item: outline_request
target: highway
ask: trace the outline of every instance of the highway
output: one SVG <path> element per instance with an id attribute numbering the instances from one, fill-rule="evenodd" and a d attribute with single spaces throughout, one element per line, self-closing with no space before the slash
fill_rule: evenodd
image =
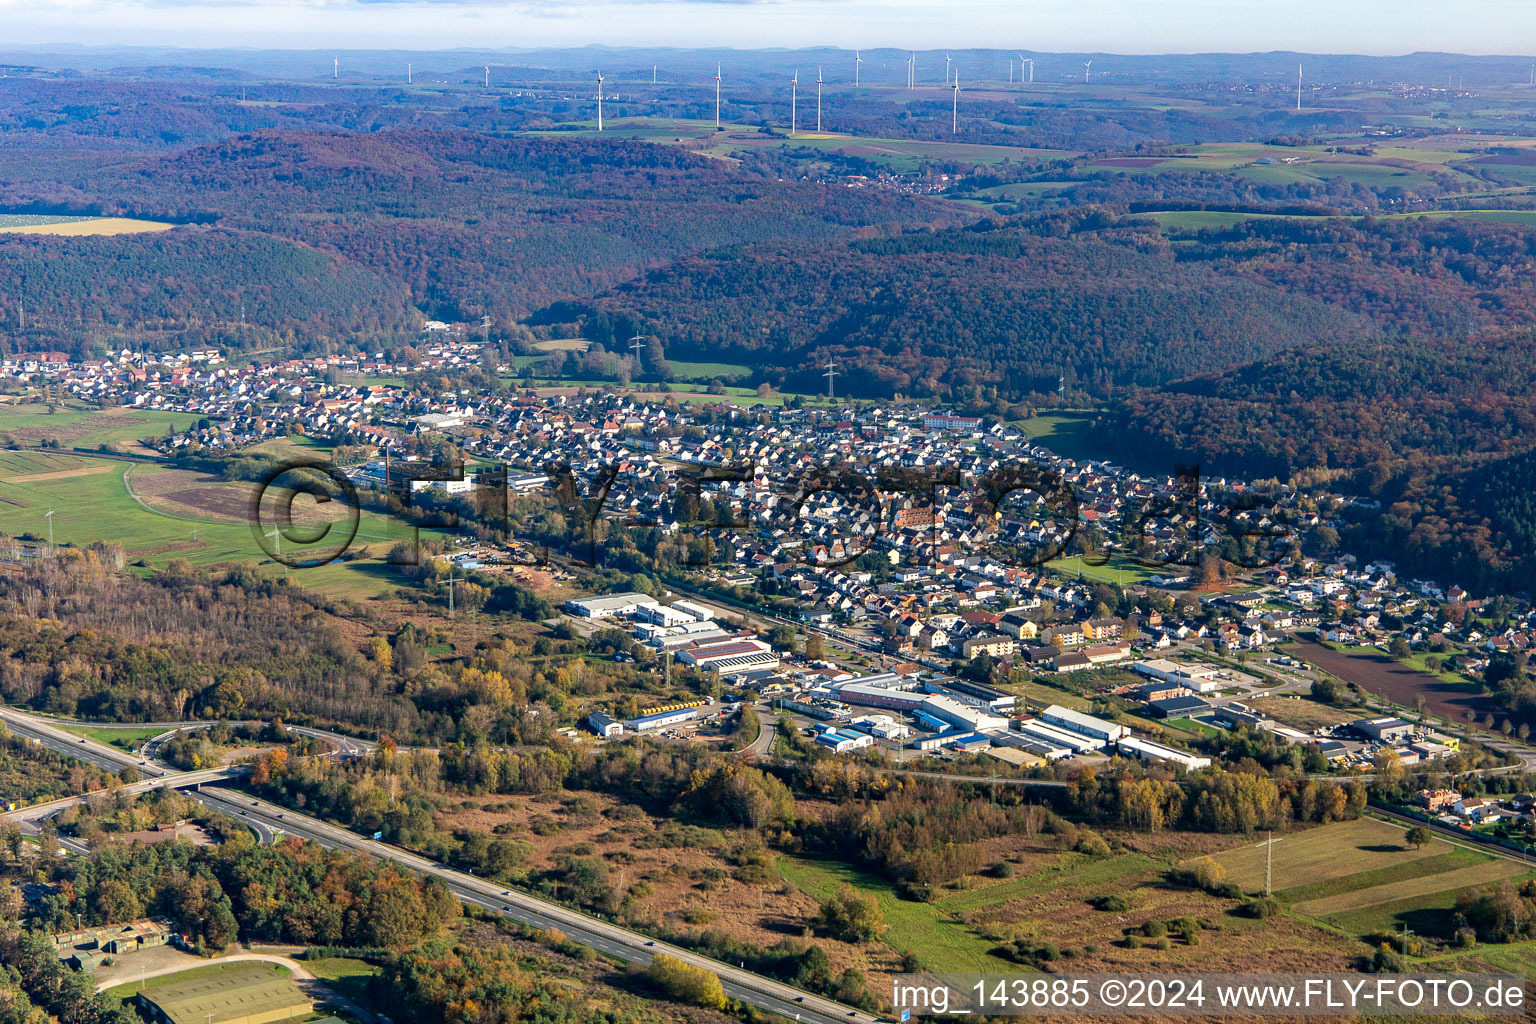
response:
<path id="1" fill-rule="evenodd" d="M 132 766 L 149 778 L 123 788 L 130 793 L 161 787 L 198 787 L 189 797 L 248 825 L 269 843 L 281 832 L 334 848 L 366 854 L 441 880 L 461 901 L 541 929 L 552 928 L 617 960 L 647 965 L 655 954 L 662 952 L 717 974 L 727 995 L 764 1010 L 810 1024 L 875 1024 L 877 1017 L 734 966 L 647 937 L 608 922 L 453 869 L 419 855 L 237 791 L 200 788 L 206 783 L 231 781 L 238 769 L 224 768 L 182 773 L 156 762 L 144 763 L 132 754 L 70 734 L 31 715 L 0 708 L 0 718 L 17 733 L 34 737 L 46 746 L 116 772 Z M 12 812 L 5 817 L 35 831 L 36 823 L 85 797 L 73 797 Z M 80 853 L 89 852 L 73 841 L 61 840 L 61 845 Z"/>

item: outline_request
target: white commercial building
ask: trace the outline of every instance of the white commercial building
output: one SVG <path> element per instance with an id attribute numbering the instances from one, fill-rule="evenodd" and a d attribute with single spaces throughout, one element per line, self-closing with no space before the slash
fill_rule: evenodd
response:
<path id="1" fill-rule="evenodd" d="M 1099 739 L 1106 743 L 1128 735 L 1130 731 L 1127 727 L 1099 718 L 1056 705 L 1052 705 L 1044 710 L 1041 716 L 1044 720 L 1069 731 Z"/>
<path id="2" fill-rule="evenodd" d="M 650 713 L 626 721 L 624 725 L 631 730 L 637 732 L 644 732 L 672 727 L 695 719 L 700 711 L 694 706 Z"/>
<path id="3" fill-rule="evenodd" d="M 1210 758 L 1199 756 L 1182 751 L 1145 739 L 1127 736 L 1119 739 L 1116 744 L 1117 750 L 1123 754 L 1129 754 L 1145 760 L 1151 760 L 1179 765 L 1191 771 L 1209 767 L 1212 762 Z"/>
<path id="4" fill-rule="evenodd" d="M 698 621 L 696 616 L 675 606 L 670 607 L 657 604 L 639 606 L 634 613 L 637 619 L 642 622 L 667 627 L 678 626 Z"/>
<path id="5" fill-rule="evenodd" d="M 1105 741 L 1066 730 L 1039 720 L 1030 720 L 1018 724 L 1018 731 L 1028 737 L 1051 746 L 1066 748 L 1071 752 L 1080 753 L 1101 749 L 1105 746 Z"/>
<path id="6" fill-rule="evenodd" d="M 922 700 L 920 710 L 932 717 L 958 727 L 974 731 L 986 729 L 1007 729 L 1009 718 L 994 713 L 988 708 L 978 708 L 947 696 L 935 695 Z"/>
<path id="7" fill-rule="evenodd" d="M 568 600 L 565 604 L 565 609 L 575 615 L 592 618 L 634 616 L 641 607 L 658 607 L 658 602 L 646 595 L 630 592 Z"/>
<path id="8" fill-rule="evenodd" d="M 873 746 L 875 741 L 873 736 L 855 731 L 828 727 L 815 738 L 817 743 L 831 749 L 837 753 L 841 753 Z"/>
<path id="9" fill-rule="evenodd" d="M 848 723 L 849 727 L 858 729 L 878 738 L 893 739 L 904 739 L 912 733 L 910 727 L 887 715 L 867 715 L 853 719 Z"/>
<path id="10" fill-rule="evenodd" d="M 1162 659 L 1151 659 L 1134 663 L 1131 668 L 1140 674 L 1179 685 L 1197 693 L 1209 693 L 1219 688 L 1217 677 L 1221 669 L 1206 665 Z"/>
<path id="11" fill-rule="evenodd" d="M 696 603 L 685 600 L 678 600 L 671 606 L 675 609 L 689 614 L 699 621 L 707 621 L 714 618 L 714 614 L 711 609 Z"/>

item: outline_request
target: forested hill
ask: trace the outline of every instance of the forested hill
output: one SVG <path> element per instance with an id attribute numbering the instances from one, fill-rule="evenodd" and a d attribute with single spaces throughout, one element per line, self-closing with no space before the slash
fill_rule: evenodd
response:
<path id="1" fill-rule="evenodd" d="M 191 227 L 169 232 L 108 237 L 65 238 L 0 232 L 0 295 L 24 283 L 31 337 L 50 330 L 65 338 L 124 324 L 160 330 L 184 325 L 195 331 L 212 331 L 246 318 L 295 344 L 298 331 L 319 345 L 368 336 L 405 342 L 417 337 L 419 318 L 412 308 L 410 290 L 401 282 L 305 244 L 256 232 Z"/>
<path id="2" fill-rule="evenodd" d="M 875 396 L 902 393 L 950 395 L 967 388 L 992 387 L 1012 396 L 1054 392 L 1063 374 L 1072 388 L 1103 395 L 1256 360 L 1321 337 L 1352 338 L 1374 333 L 1368 320 L 1305 295 L 1295 295 L 1253 276 L 1219 275 L 1207 266 L 1182 263 L 1166 240 L 1143 224 L 1102 225 L 1092 217 L 1025 224 L 993 221 L 968 227 L 790 249 L 734 248 L 687 258 L 588 303 L 564 304 L 545 313 L 551 319 L 586 317 L 593 337 L 636 329 L 660 337 L 668 354 L 680 358 L 729 356 L 792 385 L 814 386 L 815 365 L 833 357 L 856 371 L 846 381 L 852 393 Z"/>
<path id="3" fill-rule="evenodd" d="M 1216 471 L 1286 477 L 1315 470 L 1371 471 L 1380 480 L 1404 468 L 1426 469 L 1450 457 L 1501 455 L 1529 446 L 1536 437 L 1536 335 L 1526 330 L 1456 338 L 1371 338 L 1315 344 L 1251 365 L 1142 392 L 1117 404 L 1114 432 L 1164 459 L 1188 454 Z"/>
<path id="4" fill-rule="evenodd" d="M 489 137 L 437 132 L 280 132 L 248 134 L 164 156 L 75 168 L 55 182 L 0 182 L 0 210 L 134 215 L 239 230 L 254 240 L 249 257 L 221 248 L 224 236 L 191 227 L 155 237 L 130 236 L 84 245 L 73 239 L 40 238 L 0 249 L 0 331 L 14 327 L 19 303 L 43 309 L 54 294 L 27 261 L 60 259 L 69 267 L 52 278 L 109 276 L 122 265 L 166 266 L 158 296 L 133 299 L 88 289 L 73 290 L 60 304 L 79 323 L 125 324 L 158 319 L 157 328 L 203 330 L 212 320 L 233 320 L 243 300 L 254 329 L 281 332 L 311 321 L 301 341 L 319 344 L 395 320 L 402 303 L 443 319 L 509 318 L 559 299 L 584 295 L 616 285 L 670 260 L 724 244 L 827 241 L 859 230 L 883 231 L 959 223 L 973 216 L 951 203 L 888 192 L 767 179 L 675 148 L 636 142 Z M 307 288 L 315 265 L 301 250 L 320 254 L 335 265 L 319 273 L 313 296 L 281 306 L 249 292 L 258 278 L 265 293 Z M 163 283 L 167 277 L 192 284 L 177 297 Z M 199 274 L 218 295 L 200 296 Z M 292 266 L 285 271 L 277 252 L 289 252 Z"/>

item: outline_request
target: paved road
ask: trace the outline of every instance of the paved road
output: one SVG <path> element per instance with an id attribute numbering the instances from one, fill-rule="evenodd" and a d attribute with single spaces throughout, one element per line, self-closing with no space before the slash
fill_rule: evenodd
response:
<path id="1" fill-rule="evenodd" d="M 744 970 L 665 943 L 649 940 L 642 934 L 461 872 L 397 847 L 364 838 L 348 830 L 236 791 L 201 788 L 190 794 L 196 801 L 273 835 L 280 832 L 317 842 L 324 846 L 367 854 L 441 880 L 460 900 L 538 928 L 555 929 L 618 960 L 646 965 L 659 951 L 717 973 L 727 994 L 762 1009 L 810 1024 L 875 1024 L 877 1017 Z M 159 763 L 140 764 L 140 758 L 102 744 L 71 742 L 80 738 L 18 712 L 0 709 L 0 716 L 19 733 L 37 736 L 41 742 L 57 743 L 63 752 L 118 770 L 132 766 L 154 777 L 127 789 L 139 792 L 141 787 L 200 785 L 211 772 L 227 783 L 231 769 L 214 769 L 209 772 L 179 773 Z M 45 817 L 81 797 L 13 812 L 13 816 L 28 822 Z"/>
<path id="2" fill-rule="evenodd" d="M 534 927 L 557 930 L 616 959 L 648 965 L 654 954 L 661 951 L 719 974 L 726 993 L 766 1010 L 820 1024 L 872 1024 L 877 1018 L 737 968 L 664 943 L 652 941 L 635 932 L 449 868 L 421 856 L 242 793 L 222 789 L 204 788 L 193 798 L 242 821 L 258 821 L 275 830 L 335 848 L 368 854 L 441 880 L 463 902 L 513 918 Z"/>

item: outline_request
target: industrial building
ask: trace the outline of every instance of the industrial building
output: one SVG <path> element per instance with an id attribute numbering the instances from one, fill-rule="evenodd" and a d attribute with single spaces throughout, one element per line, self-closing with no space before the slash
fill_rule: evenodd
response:
<path id="1" fill-rule="evenodd" d="M 1179 718 L 1209 710 L 1211 706 L 1209 702 L 1193 694 L 1185 693 L 1184 695 L 1149 701 L 1148 710 L 1151 716 L 1157 718 Z"/>
<path id="2" fill-rule="evenodd" d="M 668 728 L 690 721 L 697 717 L 698 707 L 683 707 L 644 714 L 626 721 L 624 726 L 635 732 L 645 732 Z"/>
<path id="3" fill-rule="evenodd" d="M 952 747 L 963 752 L 977 752 L 991 748 L 992 742 L 989 737 L 975 732 L 959 733 L 945 736 L 945 746 Z"/>
<path id="4" fill-rule="evenodd" d="M 697 621 L 668 626 L 645 622 L 637 623 L 634 631 L 636 636 L 649 645 L 662 651 L 682 649 L 691 645 L 728 639 L 733 635 L 712 621 Z"/>
<path id="5" fill-rule="evenodd" d="M 160 919 L 144 919 L 128 923 L 102 926 L 55 934 L 53 938 L 57 949 L 62 952 L 71 948 L 97 953 L 97 961 L 103 956 L 113 956 L 171 944 L 176 938 L 171 922 Z"/>
<path id="6" fill-rule="evenodd" d="M 1220 669 L 1205 665 L 1161 659 L 1152 659 L 1133 663 L 1132 670 L 1155 679 L 1177 683 L 1197 693 L 1208 693 L 1220 688 L 1217 679 Z"/>
<path id="7" fill-rule="evenodd" d="M 856 680 L 836 687 L 839 698 L 845 702 L 909 712 L 921 707 L 928 698 L 927 694 L 915 692 L 916 684 L 912 683 L 904 688 Z"/>
<path id="8" fill-rule="evenodd" d="M 615 738 L 622 735 L 624 727 L 621 723 L 603 712 L 593 712 L 587 716 L 586 721 L 589 728 L 597 735 L 603 738 Z"/>
<path id="9" fill-rule="evenodd" d="M 873 746 L 875 741 L 872 735 L 851 730 L 826 727 L 816 737 L 817 743 L 838 753 L 842 753 Z"/>
<path id="10" fill-rule="evenodd" d="M 1101 749 L 1106 745 L 1106 741 L 1067 730 L 1037 719 L 1017 723 L 1017 731 L 1032 739 L 1055 749 L 1064 749 L 1070 753 L 1079 753 Z"/>
<path id="11" fill-rule="evenodd" d="M 567 600 L 564 609 L 574 615 L 591 618 L 619 617 L 634 616 L 641 607 L 657 607 L 659 603 L 647 595 L 631 592 Z"/>
<path id="12" fill-rule="evenodd" d="M 823 720 L 831 720 L 845 718 L 852 714 L 852 708 L 824 694 L 806 693 L 795 697 L 781 698 L 779 702 L 780 708 Z"/>
<path id="13" fill-rule="evenodd" d="M 227 963 L 220 972 L 195 976 L 158 985 L 138 995 L 140 1005 L 150 1019 L 161 1024 L 269 1024 L 310 1014 L 313 1005 L 286 974 L 272 965 L 258 962 Z"/>
<path id="14" fill-rule="evenodd" d="M 1125 736 L 1117 740 L 1116 747 L 1119 752 L 1143 759 L 1177 765 L 1191 771 L 1209 767 L 1212 762 L 1210 758 L 1194 755 L 1147 739 Z"/>
<path id="15" fill-rule="evenodd" d="M 685 664 L 707 671 L 721 672 L 760 668 L 773 668 L 779 666 L 780 658 L 770 645 L 757 639 L 744 638 L 728 640 L 679 649 L 676 653 L 678 660 Z"/>
<path id="16" fill-rule="evenodd" d="M 988 708 L 972 706 L 948 695 L 932 695 L 923 700 L 920 711 L 932 718 L 969 731 L 978 731 L 986 729 L 1007 729 L 1009 718 L 994 713 Z"/>
<path id="17" fill-rule="evenodd" d="M 887 715 L 866 715 L 851 720 L 848 726 L 870 734 L 876 738 L 895 739 L 905 739 L 911 734 L 910 727 Z"/>
<path id="18" fill-rule="evenodd" d="M 952 691 L 983 702 L 996 710 L 1002 710 L 1016 707 L 1018 699 L 1016 695 L 987 685 L 963 679 L 954 678 L 945 680 L 942 686 L 936 683 L 924 684 L 932 692 Z"/>
<path id="19" fill-rule="evenodd" d="M 1350 729 L 1367 738 L 1383 744 L 1393 745 L 1410 741 L 1414 735 L 1414 725 L 1393 716 L 1357 721 L 1350 723 Z"/>
<path id="20" fill-rule="evenodd" d="M 676 610 L 691 615 L 700 622 L 708 621 L 714 619 L 714 614 L 708 607 L 686 600 L 678 600 L 671 606 Z"/>
<path id="21" fill-rule="evenodd" d="M 634 612 L 637 621 L 665 627 L 677 626 L 698 621 L 696 616 L 677 608 L 658 604 L 640 605 Z"/>
<path id="22" fill-rule="evenodd" d="M 1073 732 L 1099 739 L 1102 745 L 1128 735 L 1130 731 L 1127 727 L 1057 705 L 1051 705 L 1042 712 L 1041 717 L 1047 722 Z"/>

